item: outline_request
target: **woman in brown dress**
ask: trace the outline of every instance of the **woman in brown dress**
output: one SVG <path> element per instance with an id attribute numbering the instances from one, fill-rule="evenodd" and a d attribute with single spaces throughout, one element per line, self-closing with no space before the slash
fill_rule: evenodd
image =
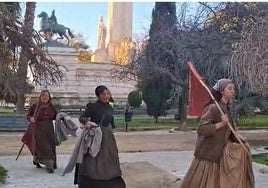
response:
<path id="1" fill-rule="evenodd" d="M 88 103 L 84 112 L 80 117 L 79 120 L 83 127 L 87 129 L 91 129 L 96 124 L 100 126 L 102 134 L 102 139 L 99 152 L 95 157 L 91 156 L 88 151 L 83 157 L 82 163 L 76 166 L 76 173 L 78 177 L 78 182 L 79 188 L 125 188 L 126 186 L 124 181 L 121 176 L 122 174 L 121 172 L 118 154 L 118 150 L 115 139 L 112 129 L 113 117 L 113 109 L 109 102 L 111 94 L 107 87 L 103 85 L 96 87 L 95 93 L 98 98 L 96 102 L 92 103 Z"/>
<path id="2" fill-rule="evenodd" d="M 235 138 L 228 125 L 229 120 L 230 118 L 228 105 L 230 100 L 234 97 L 235 91 L 235 87 L 232 81 L 228 79 L 221 79 L 212 87 L 212 93 L 225 115 L 222 116 L 216 105 L 213 101 L 206 105 L 202 116 L 199 123 L 198 134 L 194 156 L 195 156 L 189 169 L 182 183 L 181 188 L 254 188 L 254 178 L 251 158 L 247 143 L 243 140 L 247 150 L 247 152 Z"/>
<path id="3" fill-rule="evenodd" d="M 32 144 L 32 149 L 31 151 L 34 158 L 33 163 L 37 168 L 41 168 L 40 164 L 44 164 L 48 172 L 52 174 L 57 167 L 56 162 L 56 148 L 54 134 L 53 120 L 55 120 L 57 113 L 51 102 L 51 98 L 50 94 L 48 90 L 42 90 L 38 102 L 31 106 L 27 115 L 27 120 L 31 123 L 33 135 Z"/>

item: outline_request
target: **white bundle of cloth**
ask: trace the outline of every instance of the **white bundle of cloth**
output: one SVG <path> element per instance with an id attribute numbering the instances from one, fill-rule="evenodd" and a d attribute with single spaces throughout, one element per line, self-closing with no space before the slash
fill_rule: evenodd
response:
<path id="1" fill-rule="evenodd" d="M 77 124 L 74 123 L 70 116 L 63 112 L 61 112 L 57 114 L 55 122 L 55 142 L 56 146 L 59 146 L 62 142 L 67 140 L 68 139 L 68 135 L 71 135 L 75 137 L 77 136 L 77 132 L 76 134 L 78 128 Z"/>
<path id="2" fill-rule="evenodd" d="M 95 157 L 98 153 L 100 151 L 102 139 L 102 132 L 101 127 L 94 123 L 95 122 L 91 122 L 89 123 L 93 126 L 89 129 L 85 128 L 86 127 L 81 126 L 82 130 L 77 140 L 75 147 L 67 165 L 62 174 L 63 176 L 67 173 L 73 172 L 72 171 L 77 163 L 81 164 L 83 159 L 83 155 L 88 152 L 93 157 Z"/>

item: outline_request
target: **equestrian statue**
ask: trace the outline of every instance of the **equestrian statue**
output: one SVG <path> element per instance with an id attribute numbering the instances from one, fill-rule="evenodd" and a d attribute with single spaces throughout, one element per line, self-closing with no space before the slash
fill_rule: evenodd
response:
<path id="1" fill-rule="evenodd" d="M 63 25 L 57 23 L 57 19 L 55 15 L 55 9 L 54 11 L 53 9 L 52 14 L 50 18 L 47 13 L 43 11 L 37 16 L 40 18 L 41 18 L 39 34 L 43 33 L 43 35 L 42 36 L 46 39 L 44 40 L 49 40 L 51 39 L 53 34 L 57 34 L 61 37 L 59 37 L 55 40 L 59 39 L 63 39 L 64 36 L 68 41 L 68 46 L 69 44 L 69 40 L 70 38 L 74 38 L 74 36 L 70 29 L 70 28 L 67 27 Z M 68 36 L 66 31 L 66 30 L 68 31 Z"/>

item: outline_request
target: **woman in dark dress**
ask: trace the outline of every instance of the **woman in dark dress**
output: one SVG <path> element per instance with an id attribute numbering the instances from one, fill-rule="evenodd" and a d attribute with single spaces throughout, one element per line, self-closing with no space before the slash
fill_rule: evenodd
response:
<path id="1" fill-rule="evenodd" d="M 111 94 L 106 86 L 101 85 L 95 88 L 95 93 L 98 99 L 95 103 L 88 103 L 86 107 L 85 112 L 80 116 L 79 121 L 85 128 L 90 129 L 93 125 L 91 124 L 96 124 L 100 125 L 102 133 L 102 138 L 101 147 L 99 152 L 96 157 L 92 157 L 88 152 L 83 157 L 83 161 L 76 170 L 78 174 L 78 180 L 79 188 L 125 188 L 126 186 L 124 181 L 121 176 L 122 174 L 121 172 L 118 154 L 118 150 L 115 139 L 112 129 L 111 125 L 113 121 L 113 109 L 109 103 L 110 98 Z"/>
<path id="2" fill-rule="evenodd" d="M 41 164 L 45 164 L 48 173 L 53 173 L 56 168 L 56 148 L 54 134 L 53 120 L 55 120 L 57 112 L 51 103 L 51 98 L 50 94 L 48 90 L 42 90 L 38 102 L 31 106 L 27 115 L 27 119 L 31 124 L 33 132 L 32 147 L 31 151 L 34 158 L 33 163 L 37 168 L 41 168 Z"/>

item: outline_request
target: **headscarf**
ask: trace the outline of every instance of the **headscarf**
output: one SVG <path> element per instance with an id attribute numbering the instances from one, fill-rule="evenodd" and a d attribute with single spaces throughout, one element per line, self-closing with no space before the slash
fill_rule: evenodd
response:
<path id="1" fill-rule="evenodd" d="M 218 80 L 217 82 L 213 87 L 213 89 L 220 92 L 223 91 L 228 84 L 233 83 L 233 81 L 232 80 L 223 78 L 223 79 Z"/>
<path id="2" fill-rule="evenodd" d="M 104 90 L 108 90 L 108 88 L 106 86 L 102 85 L 98 86 L 97 86 L 95 90 L 95 93 L 98 98 L 99 96 Z"/>

